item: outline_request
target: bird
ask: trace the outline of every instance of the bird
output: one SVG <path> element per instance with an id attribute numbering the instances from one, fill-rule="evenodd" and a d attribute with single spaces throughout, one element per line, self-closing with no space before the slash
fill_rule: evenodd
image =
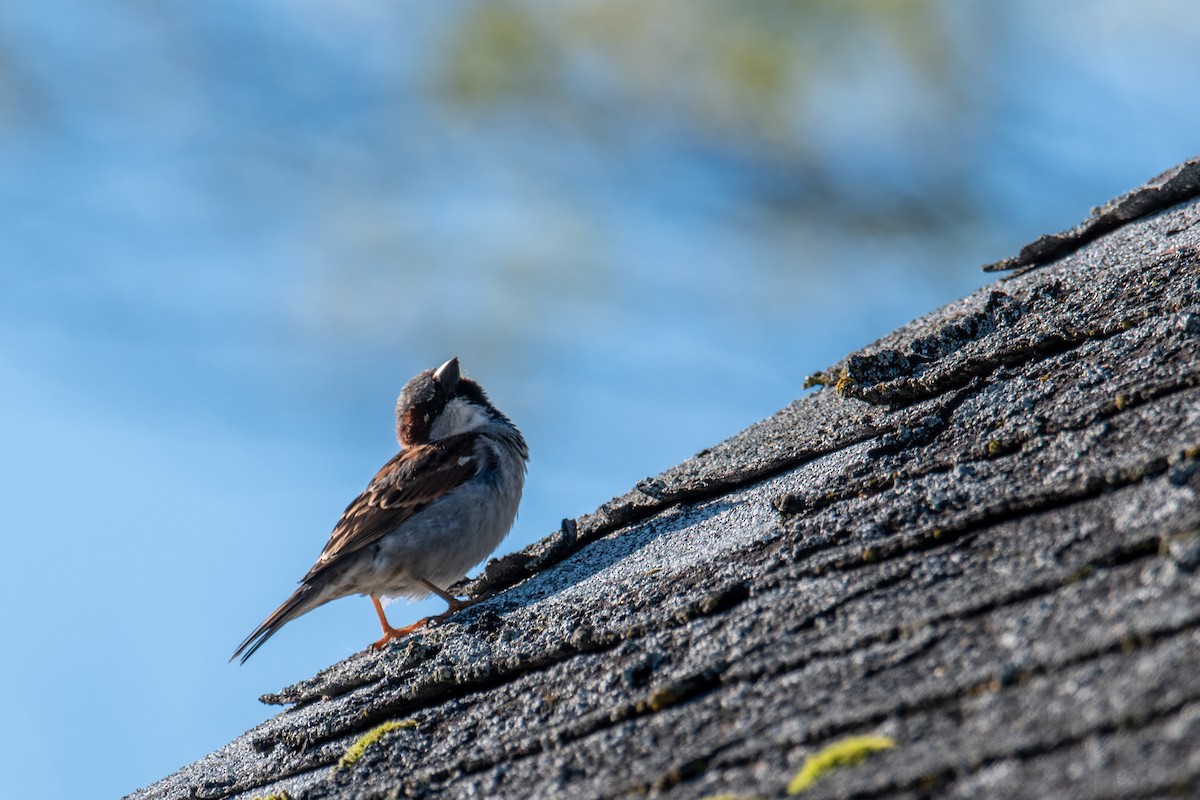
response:
<path id="1" fill-rule="evenodd" d="M 320 555 L 292 595 L 243 640 L 230 659 L 244 662 L 287 623 L 326 603 L 355 593 L 371 598 L 384 635 L 370 646 L 377 650 L 433 621 L 438 622 L 470 605 L 451 594 L 448 588 L 500 545 L 514 523 L 524 484 L 529 454 L 527 444 L 517 427 L 490 402 L 479 383 L 461 374 L 457 356 L 437 367 L 418 373 L 401 389 L 396 406 L 396 429 L 401 451 L 381 468 L 362 493 L 347 506 Z M 423 597 L 433 593 L 448 603 L 448 611 L 398 629 L 388 624 L 381 597 Z"/>

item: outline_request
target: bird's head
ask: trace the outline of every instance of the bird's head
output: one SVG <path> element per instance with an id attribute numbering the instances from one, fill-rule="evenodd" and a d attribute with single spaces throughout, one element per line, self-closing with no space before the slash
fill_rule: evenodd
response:
<path id="1" fill-rule="evenodd" d="M 425 370 L 410 380 L 402 390 L 397 401 L 397 437 L 402 447 L 426 443 L 499 423 L 511 425 L 508 419 L 489 402 L 482 388 L 477 382 L 461 375 L 458 357 L 449 360 L 436 369 Z"/>

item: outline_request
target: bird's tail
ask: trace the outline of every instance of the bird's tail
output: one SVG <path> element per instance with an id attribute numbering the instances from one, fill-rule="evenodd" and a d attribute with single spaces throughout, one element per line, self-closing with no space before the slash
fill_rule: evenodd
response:
<path id="1" fill-rule="evenodd" d="M 288 622 L 327 602 L 333 598 L 323 591 L 323 580 L 319 586 L 306 581 L 278 608 L 251 633 L 238 647 L 231 657 L 230 662 L 240 657 L 240 663 L 244 663 L 270 638 Z"/>

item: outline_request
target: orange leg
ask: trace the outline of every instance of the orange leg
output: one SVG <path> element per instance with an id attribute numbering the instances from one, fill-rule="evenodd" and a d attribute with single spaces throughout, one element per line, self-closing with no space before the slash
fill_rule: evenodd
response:
<path id="1" fill-rule="evenodd" d="M 424 579 L 419 579 L 419 581 L 434 594 L 446 601 L 449 607 L 447 612 L 437 617 L 439 620 L 458 612 L 473 604 L 469 601 L 463 601 L 443 590 L 431 582 Z"/>
<path id="2" fill-rule="evenodd" d="M 383 632 L 383 637 L 371 645 L 372 650 L 380 650 L 389 641 L 401 638 L 419 629 L 427 623 L 430 618 L 424 618 L 408 626 L 398 629 L 391 627 L 387 620 L 381 603 L 377 596 L 369 595 L 379 618 Z"/>

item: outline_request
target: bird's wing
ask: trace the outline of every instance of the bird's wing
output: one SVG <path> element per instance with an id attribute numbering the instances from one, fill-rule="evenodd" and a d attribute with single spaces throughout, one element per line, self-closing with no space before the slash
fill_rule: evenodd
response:
<path id="1" fill-rule="evenodd" d="M 457 488 L 476 474 L 480 466 L 476 453 L 478 434 L 468 433 L 449 437 L 428 444 L 411 446 L 400 453 L 381 468 L 365 490 L 347 507 L 324 549 L 305 580 L 324 570 L 331 564 L 375 542 L 384 535 L 396 529 L 418 511 Z"/>

